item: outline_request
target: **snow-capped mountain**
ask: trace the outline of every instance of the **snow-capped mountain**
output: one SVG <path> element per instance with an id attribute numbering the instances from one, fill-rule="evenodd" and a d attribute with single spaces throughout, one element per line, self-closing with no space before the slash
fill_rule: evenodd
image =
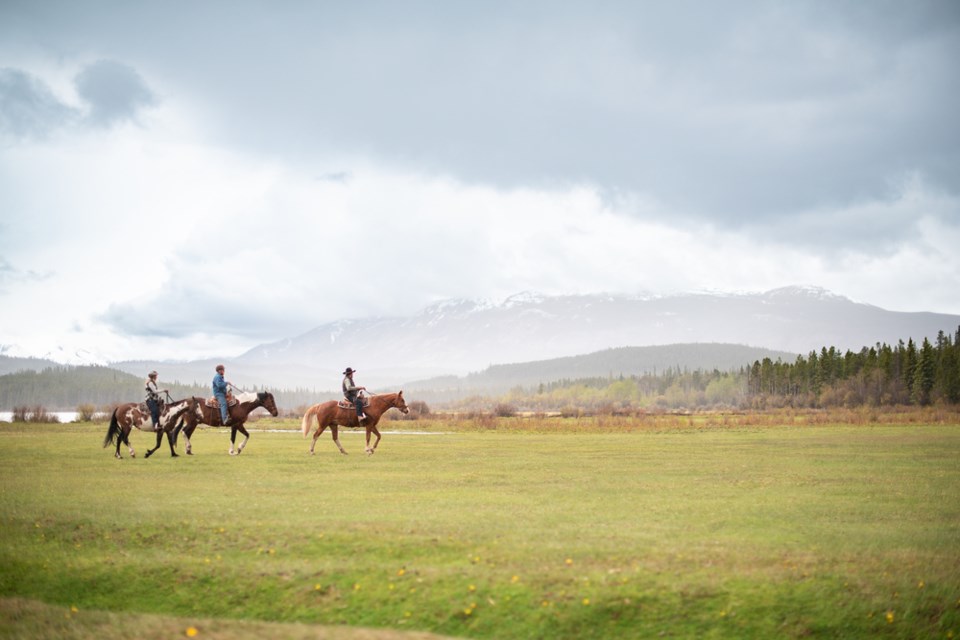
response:
<path id="1" fill-rule="evenodd" d="M 853 301 L 817 287 L 789 287 L 761 293 L 726 295 L 711 293 L 624 296 L 607 294 L 556 296 L 522 293 L 498 303 L 472 300 L 449 300 L 435 304 L 410 317 L 345 320 L 320 326 L 297 337 L 259 346 L 232 360 L 236 369 L 264 371 L 279 377 L 281 370 L 299 371 L 305 386 L 337 384 L 336 375 L 347 365 L 364 372 L 363 380 L 385 380 L 396 383 L 443 374 L 463 375 L 496 364 L 525 362 L 590 353 L 610 348 L 685 343 L 725 343 L 747 345 L 800 354 L 826 346 L 857 350 L 879 342 L 896 343 L 899 339 L 933 337 L 941 330 L 952 334 L 960 324 L 960 315 L 893 312 Z"/>
<path id="2" fill-rule="evenodd" d="M 31 359 L 48 361 L 56 364 L 74 366 L 97 365 L 107 365 L 107 360 L 101 356 L 86 349 L 67 347 L 59 345 L 41 354 L 32 353 L 16 344 L 1 344 L 0 349 L 0 355 L 10 358 Z"/>
<path id="3" fill-rule="evenodd" d="M 855 350 L 881 342 L 893 344 L 902 339 L 934 340 L 940 330 L 953 336 L 960 325 L 960 316 L 925 312 L 895 312 L 856 302 L 817 287 L 789 287 L 761 293 L 724 294 L 713 292 L 623 295 L 606 294 L 551 296 L 523 292 L 498 302 L 486 300 L 447 300 L 430 305 L 412 316 L 344 319 L 322 325 L 306 333 L 258 346 L 238 356 L 182 362 L 136 361 L 110 363 L 112 367 L 138 375 L 157 368 L 163 380 L 209 384 L 216 362 L 227 364 L 228 378 L 242 386 L 258 385 L 326 391 L 338 389 L 342 370 L 348 366 L 361 371 L 358 381 L 376 390 L 440 376 L 460 376 L 485 370 L 492 365 L 530 362 L 590 354 L 614 348 L 706 343 L 740 345 L 805 355 L 824 346 Z M 68 361 L 64 353 L 51 353 L 47 357 L 61 362 Z M 682 363 L 692 369 L 703 365 L 694 359 Z"/>

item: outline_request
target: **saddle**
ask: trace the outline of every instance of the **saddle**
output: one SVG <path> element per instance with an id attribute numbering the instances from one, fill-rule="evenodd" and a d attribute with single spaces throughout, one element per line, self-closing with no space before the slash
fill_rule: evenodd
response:
<path id="1" fill-rule="evenodd" d="M 355 403 L 351 401 L 345 399 L 341 399 L 338 403 L 338 408 L 345 409 L 355 409 Z M 362 396 L 362 407 L 367 408 L 370 403 L 370 398 L 366 396 Z"/>
<path id="2" fill-rule="evenodd" d="M 137 404 L 137 409 L 143 414 L 147 416 L 151 415 L 150 409 L 145 401 Z M 166 404 L 161 398 L 158 403 L 159 410 L 162 412 Z"/>
<path id="3" fill-rule="evenodd" d="M 210 408 L 219 409 L 219 403 L 216 398 L 216 397 L 212 396 L 205 400 L 205 405 Z M 232 407 L 238 404 L 239 401 L 232 395 L 228 393 L 227 398 L 227 403 L 228 407 Z"/>

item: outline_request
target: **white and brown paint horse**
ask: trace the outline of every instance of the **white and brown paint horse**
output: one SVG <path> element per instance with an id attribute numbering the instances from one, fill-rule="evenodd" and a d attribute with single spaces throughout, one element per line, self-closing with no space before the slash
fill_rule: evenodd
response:
<path id="1" fill-rule="evenodd" d="M 193 397 L 182 400 L 165 403 L 161 409 L 159 419 L 159 430 L 154 429 L 149 409 L 141 403 L 128 403 L 117 406 L 112 413 L 110 422 L 103 446 L 116 445 L 115 458 L 122 459 L 120 449 L 121 443 L 127 445 L 131 457 L 135 457 L 136 453 L 129 440 L 129 435 L 133 427 L 147 432 L 156 433 L 156 447 L 148 450 L 144 457 L 150 457 L 161 445 L 162 437 L 166 433 L 172 457 L 178 456 L 175 450 L 175 438 L 173 434 L 177 420 L 187 413 L 194 412 L 197 402 Z"/>
<path id="2" fill-rule="evenodd" d="M 274 418 L 279 414 L 272 392 L 244 392 L 235 396 L 238 402 L 234 405 L 228 407 L 228 415 L 231 431 L 231 438 L 230 455 L 239 455 L 243 450 L 249 438 L 249 434 L 244 425 L 250 413 L 263 406 Z M 221 415 L 218 407 L 208 406 L 205 400 L 200 398 L 195 398 L 196 402 L 195 410 L 184 414 L 183 418 L 174 431 L 174 440 L 175 444 L 181 430 L 186 441 L 185 448 L 185 453 L 192 456 L 192 446 L 190 440 L 198 424 L 204 424 L 210 426 L 224 426 L 221 421 Z M 244 439 L 235 450 L 236 436 L 238 432 L 243 433 Z"/>
<path id="3" fill-rule="evenodd" d="M 345 409 L 335 400 L 316 404 L 310 407 L 303 416 L 301 425 L 303 436 L 307 436 L 315 418 L 317 425 L 310 447 L 310 454 L 314 455 L 315 442 L 327 427 L 331 427 L 331 436 L 341 454 L 348 455 L 338 440 L 338 427 L 366 427 L 366 453 L 372 456 L 382 437 L 376 426 L 381 416 L 389 409 L 396 408 L 406 415 L 409 411 L 401 392 L 370 396 L 370 405 L 364 408 L 364 412 L 367 417 L 362 423 L 359 422 L 355 407 L 352 403 Z M 370 445 L 371 433 L 376 435 L 376 440 L 372 447 Z"/>

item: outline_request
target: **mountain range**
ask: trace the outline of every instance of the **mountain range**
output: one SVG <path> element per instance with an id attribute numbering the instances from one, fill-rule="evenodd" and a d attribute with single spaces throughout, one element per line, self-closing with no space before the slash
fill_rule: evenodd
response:
<path id="1" fill-rule="evenodd" d="M 375 391 L 387 388 L 500 390 L 504 384 L 530 385 L 565 378 L 647 373 L 668 367 L 730 370 L 764 357 L 788 361 L 822 347 L 856 350 L 879 343 L 896 344 L 900 339 L 933 340 L 941 330 L 951 335 L 960 327 L 960 316 L 927 312 L 896 312 L 857 302 L 817 287 L 787 287 L 756 294 L 685 293 L 672 295 L 583 295 L 547 296 L 522 292 L 499 302 L 479 300 L 450 300 L 430 305 L 412 316 L 345 319 L 322 325 L 299 336 L 257 346 L 237 356 L 188 361 L 153 361 L 96 362 L 140 377 L 153 368 L 159 370 L 163 381 L 208 385 L 218 361 L 227 365 L 228 378 L 242 387 L 256 386 L 314 392 L 337 391 L 344 367 L 358 369 L 357 381 Z M 71 352 L 69 361 L 57 356 L 69 351 L 55 346 L 45 358 L 25 357 L 7 344 L 0 346 L 0 374 L 73 363 L 84 355 Z"/>
<path id="2" fill-rule="evenodd" d="M 825 347 L 856 350 L 882 342 L 893 344 L 902 339 L 934 339 L 940 330 L 952 335 L 960 324 L 960 316 L 927 312 L 897 312 L 854 301 L 817 287 L 788 287 L 760 293 L 727 294 L 687 293 L 672 295 L 582 295 L 548 296 L 526 293 L 514 295 L 499 303 L 479 300 L 449 300 L 432 305 L 411 316 L 346 319 L 319 326 L 301 335 L 257 346 L 238 356 L 186 362 L 129 361 L 110 363 L 111 367 L 140 375 L 155 368 L 168 380 L 207 382 L 217 361 L 227 365 L 228 377 L 238 384 L 321 390 L 338 389 L 343 369 L 348 366 L 358 370 L 357 382 L 378 389 L 444 376 L 465 377 L 495 365 L 565 358 L 624 347 L 711 343 L 749 346 L 794 356 Z M 634 370 L 621 373 L 645 373 L 639 362 Z M 696 368 L 695 358 L 680 365 Z"/>

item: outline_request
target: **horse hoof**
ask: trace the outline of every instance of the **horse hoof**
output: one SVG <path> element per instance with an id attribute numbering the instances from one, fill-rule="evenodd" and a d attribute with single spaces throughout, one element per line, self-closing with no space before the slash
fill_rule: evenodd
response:
<path id="1" fill-rule="evenodd" d="M 179 457 L 179 454 L 175 453 L 172 453 L 171 456 L 174 457 Z"/>
<path id="2" fill-rule="evenodd" d="M 193 455 L 192 452 L 193 451 L 185 451 L 186 455 Z"/>

